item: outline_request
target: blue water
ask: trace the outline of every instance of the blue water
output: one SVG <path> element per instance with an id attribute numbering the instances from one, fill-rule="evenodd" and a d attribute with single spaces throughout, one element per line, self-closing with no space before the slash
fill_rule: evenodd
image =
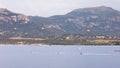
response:
<path id="1" fill-rule="evenodd" d="M 0 68 L 120 68 L 120 47 L 118 46 L 0 46 Z"/>

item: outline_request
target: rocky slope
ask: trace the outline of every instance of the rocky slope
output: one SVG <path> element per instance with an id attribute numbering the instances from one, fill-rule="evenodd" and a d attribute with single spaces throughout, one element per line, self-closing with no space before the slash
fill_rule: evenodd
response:
<path id="1" fill-rule="evenodd" d="M 52 16 L 47 18 L 36 16 L 25 16 L 27 15 L 12 12 L 6 9 L 0 8 L 0 38 L 19 37 L 33 37 L 48 38 L 50 36 L 57 36 L 63 34 L 73 34 L 90 35 L 120 35 L 120 12 L 109 7 L 101 6 L 99 7 L 86 8 L 78 9 L 74 10 L 65 15 L 60 15 Z"/>
<path id="2" fill-rule="evenodd" d="M 65 15 L 61 16 L 54 16 L 49 18 L 52 19 L 58 23 L 60 24 L 62 25 L 60 25 L 62 29 L 66 32 L 72 33 L 70 32 L 83 34 L 94 35 L 120 35 L 120 12 L 109 7 L 101 6 L 100 7 L 86 8 L 73 10 L 73 11 Z"/>

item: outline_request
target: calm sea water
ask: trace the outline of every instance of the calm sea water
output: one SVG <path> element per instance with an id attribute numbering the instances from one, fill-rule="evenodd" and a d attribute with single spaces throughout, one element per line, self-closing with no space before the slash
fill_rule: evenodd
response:
<path id="1" fill-rule="evenodd" d="M 120 68 L 120 47 L 118 46 L 0 46 L 0 68 Z"/>

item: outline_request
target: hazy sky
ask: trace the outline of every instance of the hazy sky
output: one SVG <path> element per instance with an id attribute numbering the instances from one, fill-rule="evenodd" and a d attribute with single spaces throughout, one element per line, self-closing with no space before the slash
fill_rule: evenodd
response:
<path id="1" fill-rule="evenodd" d="M 81 8 L 90 7 L 101 6 L 105 5 L 103 6 L 108 6 L 118 10 L 120 10 L 120 0 L 0 0 L 0 8 L 6 8 L 14 12 L 21 13 L 29 15 L 33 15 L 34 17 L 34 15 L 46 17 L 54 15 L 60 15 L 65 14 L 73 10 L 74 9 Z"/>

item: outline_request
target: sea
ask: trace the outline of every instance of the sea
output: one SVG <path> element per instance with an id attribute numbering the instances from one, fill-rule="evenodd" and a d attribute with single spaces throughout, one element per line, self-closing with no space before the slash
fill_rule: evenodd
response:
<path id="1" fill-rule="evenodd" d="M 0 68 L 120 68 L 120 46 L 88 46 L 82 45 L 84 46 L 77 46 L 71 45 L 73 46 L 65 45 L 49 45 L 34 46 L 28 45 L 19 45 L 13 46 L 15 45 L 6 46 L 8 45 L 2 45 L 4 46 L 0 46 Z"/>

